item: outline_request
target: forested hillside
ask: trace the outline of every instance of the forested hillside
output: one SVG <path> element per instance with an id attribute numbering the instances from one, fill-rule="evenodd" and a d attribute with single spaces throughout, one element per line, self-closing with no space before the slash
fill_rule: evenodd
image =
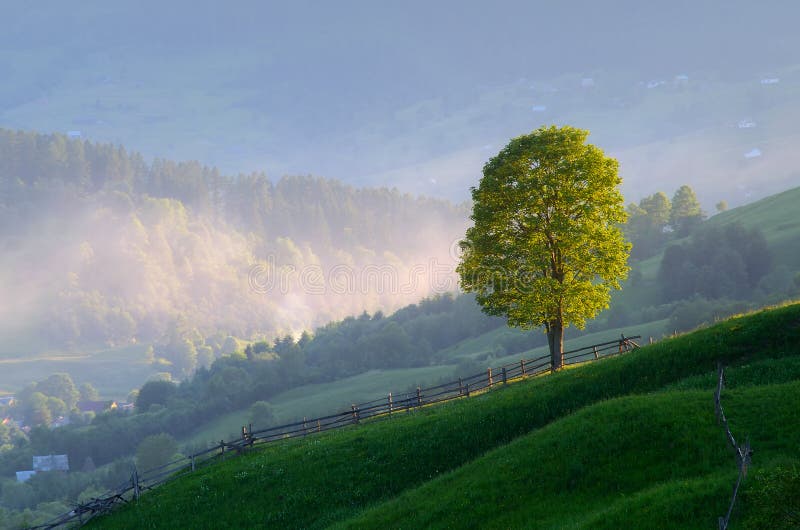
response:
<path id="1" fill-rule="evenodd" d="M 454 289 L 452 243 L 462 235 L 466 220 L 465 210 L 442 201 L 409 196 L 389 189 L 355 189 L 339 182 L 306 176 L 283 177 L 275 182 L 263 174 L 228 176 L 196 162 L 146 161 L 140 155 L 109 144 L 94 144 L 61 135 L 46 135 L 0 130 L 0 335 L 11 338 L 0 346 L 0 352 L 17 355 L 56 344 L 59 348 L 160 341 L 172 344 L 173 362 L 182 364 L 180 372 L 189 373 L 199 361 L 207 364 L 214 354 L 221 353 L 226 335 L 249 338 L 297 331 L 365 310 L 394 309 L 430 294 Z M 206 351 L 174 351 L 196 349 L 189 338 L 216 335 Z"/>

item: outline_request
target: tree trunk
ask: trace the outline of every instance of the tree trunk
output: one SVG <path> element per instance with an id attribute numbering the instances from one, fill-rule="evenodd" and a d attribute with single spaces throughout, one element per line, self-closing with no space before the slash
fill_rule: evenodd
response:
<path id="1" fill-rule="evenodd" d="M 546 324 L 548 343 L 551 356 L 551 371 L 556 371 L 563 367 L 563 324 L 560 320 Z"/>

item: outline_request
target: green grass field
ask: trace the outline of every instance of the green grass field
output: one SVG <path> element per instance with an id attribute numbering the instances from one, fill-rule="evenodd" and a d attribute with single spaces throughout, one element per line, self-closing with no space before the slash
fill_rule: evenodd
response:
<path id="1" fill-rule="evenodd" d="M 433 384 L 441 377 L 452 377 L 453 366 L 442 365 L 433 367 L 387 370 L 373 370 L 351 377 L 328 383 L 307 385 L 295 388 L 277 395 L 269 400 L 273 407 L 277 424 L 286 423 L 301 419 L 305 416 L 310 418 L 346 410 L 350 404 L 368 401 L 392 392 L 402 391 L 412 386 Z M 202 429 L 194 433 L 182 442 L 191 446 L 241 437 L 241 427 L 249 423 L 249 409 L 245 408 L 222 416 L 204 425 Z M 256 425 L 254 428 L 264 427 Z"/>
<path id="2" fill-rule="evenodd" d="M 739 223 L 748 228 L 757 228 L 762 231 L 770 247 L 776 265 L 784 265 L 794 270 L 800 269 L 800 247 L 796 243 L 800 237 L 800 216 L 797 211 L 800 206 L 800 186 L 760 200 L 740 208 L 733 209 L 712 217 L 708 223 L 712 225 L 723 226 L 733 223 Z"/>
<path id="3" fill-rule="evenodd" d="M 748 435 L 756 451 L 750 476 L 770 476 L 780 465 L 793 467 L 800 457 L 800 407 L 800 382 L 795 377 L 800 353 L 800 303 L 736 318 L 620 356 L 500 388 L 479 396 L 301 440 L 281 443 L 214 465 L 159 488 L 93 524 L 94 528 L 248 527 L 323 528 L 334 524 L 355 528 L 485 528 L 533 527 L 538 528 L 709 528 L 725 510 L 736 474 L 735 459 L 714 416 L 713 393 L 708 384 L 719 361 L 731 367 L 732 387 L 723 393 L 723 403 L 733 431 L 742 440 Z M 753 528 L 760 527 L 759 487 L 773 482 L 747 479 L 735 516 Z M 769 373 L 786 374 L 771 382 Z"/>
<path id="4" fill-rule="evenodd" d="M 457 373 L 458 369 L 454 364 L 463 359 L 482 358 L 481 368 L 511 363 L 523 358 L 534 358 L 547 354 L 547 347 L 542 347 L 511 355 L 488 359 L 486 355 L 492 353 L 495 345 L 502 336 L 521 333 L 518 329 L 502 327 L 472 339 L 467 339 L 439 353 L 440 365 L 408 369 L 372 370 L 358 375 L 327 383 L 305 385 L 282 393 L 268 400 L 274 407 L 275 419 L 278 424 L 347 410 L 350 404 L 368 401 L 388 394 L 402 392 L 413 386 L 431 386 L 444 378 L 450 381 L 459 375 L 472 375 L 472 373 Z M 182 442 L 191 447 L 239 437 L 243 426 L 249 423 L 249 409 L 245 408 L 221 416 L 209 422 Z M 616 339 L 622 332 L 628 336 L 641 335 L 645 343 L 650 336 L 661 338 L 667 322 L 662 320 L 640 325 L 588 334 L 564 342 L 567 350 Z"/>
<path id="5" fill-rule="evenodd" d="M 141 387 L 150 376 L 158 372 L 158 368 L 145 362 L 145 346 L 136 345 L 125 347 L 95 351 L 82 354 L 52 352 L 33 357 L 0 359 L 0 392 L 12 393 L 21 389 L 28 383 L 41 380 L 54 373 L 63 372 L 68 373 L 77 384 L 88 382 L 97 388 L 101 396 L 113 399 L 124 399 L 131 390 Z"/>

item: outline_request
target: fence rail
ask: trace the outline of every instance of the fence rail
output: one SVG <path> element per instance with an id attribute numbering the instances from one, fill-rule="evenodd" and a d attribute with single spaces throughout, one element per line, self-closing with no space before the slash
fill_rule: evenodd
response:
<path id="1" fill-rule="evenodd" d="M 360 423 L 366 420 L 390 417 L 394 414 L 410 412 L 429 405 L 462 398 L 467 398 L 496 386 L 503 386 L 513 381 L 546 373 L 551 369 L 550 355 L 546 354 L 532 359 L 523 359 L 455 380 L 426 388 L 417 387 L 414 391 L 397 394 L 388 393 L 387 396 L 358 404 L 352 404 L 348 409 L 338 413 L 257 430 L 253 430 L 252 425 L 242 427 L 242 437 L 228 442 L 222 440 L 212 447 L 141 472 L 134 468 L 130 480 L 96 498 L 76 505 L 72 510 L 30 530 L 51 529 L 73 525 L 81 526 L 98 515 L 109 512 L 114 506 L 137 500 L 142 493 L 213 462 L 241 453 L 257 445 L 311 435 Z M 563 365 L 592 361 L 623 353 L 639 347 L 635 340 L 641 336 L 626 337 L 622 334 L 619 339 L 563 352 Z"/>

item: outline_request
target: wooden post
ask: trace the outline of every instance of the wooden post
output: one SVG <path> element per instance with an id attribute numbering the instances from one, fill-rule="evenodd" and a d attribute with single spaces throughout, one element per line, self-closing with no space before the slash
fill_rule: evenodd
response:
<path id="1" fill-rule="evenodd" d="M 359 423 L 359 414 L 358 409 L 355 404 L 352 404 L 351 407 L 353 420 L 355 424 Z"/>
<path id="2" fill-rule="evenodd" d="M 132 475 L 132 481 L 134 496 L 135 500 L 138 502 L 140 495 L 140 490 L 138 472 L 135 466 Z"/>
<path id="3" fill-rule="evenodd" d="M 521 373 L 522 377 L 525 377 L 526 373 L 525 368 L 525 360 L 523 359 L 520 360 Z"/>
<path id="4" fill-rule="evenodd" d="M 248 432 L 246 426 L 242 426 L 241 430 L 242 434 L 242 439 L 244 443 L 247 443 L 248 439 Z"/>
<path id="5" fill-rule="evenodd" d="M 466 386 L 465 384 L 466 396 L 466 397 L 470 398 L 470 393 L 469 384 L 467 384 Z"/>
<path id="6" fill-rule="evenodd" d="M 303 420 L 303 436 L 306 436 L 307 434 L 307 419 L 304 415 Z"/>
<path id="7" fill-rule="evenodd" d="M 224 440 L 220 440 L 221 455 L 224 455 L 225 449 L 224 444 Z"/>
<path id="8" fill-rule="evenodd" d="M 418 407 L 422 407 L 421 388 L 418 386 L 416 390 L 417 404 Z"/>
<path id="9" fill-rule="evenodd" d="M 596 361 L 599 357 L 598 353 L 597 346 L 593 346 L 592 349 L 594 358 Z"/>
<path id="10" fill-rule="evenodd" d="M 488 385 L 490 388 L 493 384 L 492 372 L 492 368 L 490 367 L 488 368 L 487 369 L 487 379 Z"/>
<path id="11" fill-rule="evenodd" d="M 318 418 L 317 423 L 317 432 L 321 432 L 321 422 Z"/>
<path id="12" fill-rule="evenodd" d="M 654 339 L 651 335 L 649 338 L 649 344 L 653 345 L 652 344 L 654 343 Z"/>
<path id="13" fill-rule="evenodd" d="M 193 472 L 196 470 L 195 455 L 191 455 L 191 471 Z"/>
<path id="14" fill-rule="evenodd" d="M 502 381 L 505 386 L 507 383 L 507 372 L 505 367 L 502 367 Z"/>
<path id="15" fill-rule="evenodd" d="M 391 415 L 393 411 L 393 404 L 392 393 L 390 392 L 389 391 L 387 401 L 388 399 L 389 414 Z"/>
<path id="16" fill-rule="evenodd" d="M 463 382 L 461 377 L 460 376 L 458 380 L 459 388 L 459 396 L 462 396 L 463 394 Z"/>

